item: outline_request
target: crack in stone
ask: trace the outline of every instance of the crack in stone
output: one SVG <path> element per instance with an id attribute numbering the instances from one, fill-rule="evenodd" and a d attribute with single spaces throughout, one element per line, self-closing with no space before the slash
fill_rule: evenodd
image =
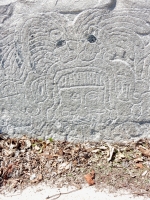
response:
<path id="1" fill-rule="evenodd" d="M 55 5 L 56 6 L 59 0 L 56 0 Z"/>

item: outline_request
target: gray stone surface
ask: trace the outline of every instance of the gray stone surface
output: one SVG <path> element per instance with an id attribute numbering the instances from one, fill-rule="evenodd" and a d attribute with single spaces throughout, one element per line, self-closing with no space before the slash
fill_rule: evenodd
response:
<path id="1" fill-rule="evenodd" d="M 18 137 L 22 134 L 26 134 L 42 138 L 49 137 L 60 139 L 66 139 L 70 141 L 97 141 L 102 140 L 115 141 L 140 138 L 141 137 L 149 137 L 150 131 L 150 11 L 148 1 L 135 1 L 131 0 L 125 1 L 122 0 L 118 1 L 112 0 L 98 1 L 69 1 L 65 0 L 59 1 L 37 0 L 15 1 L 1 0 L 0 3 L 0 132 Z"/>

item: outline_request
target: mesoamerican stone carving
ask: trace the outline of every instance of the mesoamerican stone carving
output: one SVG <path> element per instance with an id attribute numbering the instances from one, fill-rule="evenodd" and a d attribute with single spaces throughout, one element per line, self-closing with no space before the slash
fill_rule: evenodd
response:
<path id="1" fill-rule="evenodd" d="M 131 9 L 126 10 L 104 9 L 90 9 L 77 13 L 60 13 L 55 11 L 47 12 L 28 13 L 19 14 L 13 18 L 13 14 L 15 11 L 13 3 L 1 6 L 0 24 L 0 131 L 13 135 L 18 136 L 22 134 L 27 134 L 31 136 L 46 137 L 79 141 L 92 140 L 121 140 L 148 136 L 150 132 L 150 57 L 150 10 Z"/>

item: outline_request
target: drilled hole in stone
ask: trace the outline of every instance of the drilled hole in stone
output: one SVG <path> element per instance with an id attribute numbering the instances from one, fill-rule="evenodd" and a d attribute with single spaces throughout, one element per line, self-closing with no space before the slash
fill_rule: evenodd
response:
<path id="1" fill-rule="evenodd" d="M 56 46 L 59 47 L 60 47 L 66 44 L 65 40 L 61 40 L 57 42 Z"/>
<path id="2" fill-rule="evenodd" d="M 90 43 L 94 43 L 96 41 L 96 37 L 93 35 L 89 35 L 87 39 Z"/>

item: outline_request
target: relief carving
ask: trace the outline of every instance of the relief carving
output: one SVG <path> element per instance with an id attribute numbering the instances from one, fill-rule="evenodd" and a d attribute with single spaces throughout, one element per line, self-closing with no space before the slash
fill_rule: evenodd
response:
<path id="1" fill-rule="evenodd" d="M 127 123 L 142 124 L 150 122 L 149 102 L 150 98 L 149 92 L 150 56 L 150 34 L 149 9 L 144 14 L 139 11 L 130 10 L 118 11 L 110 11 L 94 9 L 81 12 L 75 17 L 74 21 L 70 21 L 64 15 L 53 12 L 41 13 L 37 16 L 32 15 L 24 16 L 20 23 L 12 24 L 8 29 L 8 19 L 1 24 L 0 43 L 0 104 L 1 124 L 0 129 L 9 133 L 9 126 L 14 134 L 20 131 L 35 135 L 41 132 L 43 136 L 56 134 L 71 137 L 77 137 L 80 131 L 82 139 L 94 137 L 104 138 L 106 134 L 101 132 L 109 127 L 113 129 L 120 127 Z M 129 131 L 127 136 L 130 137 Z"/>

